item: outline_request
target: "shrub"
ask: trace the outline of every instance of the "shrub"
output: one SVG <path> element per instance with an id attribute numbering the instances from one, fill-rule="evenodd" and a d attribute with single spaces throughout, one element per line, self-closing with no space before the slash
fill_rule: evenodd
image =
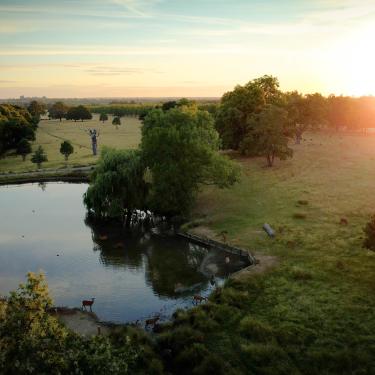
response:
<path id="1" fill-rule="evenodd" d="M 309 202 L 306 200 L 299 200 L 297 201 L 298 205 L 308 205 Z"/>
<path id="2" fill-rule="evenodd" d="M 262 342 L 266 342 L 272 340 L 273 336 L 273 330 L 268 324 L 255 319 L 251 316 L 247 316 L 241 320 L 240 325 L 240 332 L 246 337 L 253 340 Z"/>
<path id="3" fill-rule="evenodd" d="M 42 147 L 43 146 L 39 146 L 32 156 L 31 161 L 36 164 L 37 164 L 38 168 L 40 168 L 42 163 L 48 161 L 47 155 L 45 153 Z"/>
<path id="4" fill-rule="evenodd" d="M 294 213 L 293 216 L 293 218 L 298 219 L 306 219 L 306 214 L 304 213 Z"/>
<path id="5" fill-rule="evenodd" d="M 300 280 L 304 281 L 307 280 L 311 280 L 313 277 L 311 272 L 302 268 L 298 267 L 293 267 L 291 271 L 292 277 L 295 280 Z"/>
<path id="6" fill-rule="evenodd" d="M 23 160 L 24 162 L 26 158 L 26 155 L 31 153 L 32 151 L 31 145 L 29 141 L 25 138 L 24 138 L 22 139 L 21 139 L 17 146 L 17 154 L 21 155 Z"/>
<path id="7" fill-rule="evenodd" d="M 63 155 L 64 155 L 66 162 L 68 159 L 69 155 L 73 153 L 74 151 L 74 149 L 70 141 L 65 141 L 61 143 L 60 149 L 60 153 Z"/>

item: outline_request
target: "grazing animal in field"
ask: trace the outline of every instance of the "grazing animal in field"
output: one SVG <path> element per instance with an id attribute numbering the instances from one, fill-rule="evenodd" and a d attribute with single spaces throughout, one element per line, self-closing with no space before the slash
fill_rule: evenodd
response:
<path id="1" fill-rule="evenodd" d="M 153 318 L 147 319 L 145 322 L 145 328 L 146 328 L 150 325 L 155 326 L 156 323 L 160 320 L 160 316 L 156 316 Z"/>
<path id="2" fill-rule="evenodd" d="M 89 306 L 91 313 L 92 311 L 92 305 L 94 304 L 95 298 L 91 298 L 91 300 L 83 300 L 82 303 L 82 311 L 84 308 L 87 312 L 87 308 L 85 307 Z"/>
<path id="3" fill-rule="evenodd" d="M 340 220 L 340 224 L 343 225 L 348 225 L 348 220 L 345 218 L 341 218 Z"/>
<path id="4" fill-rule="evenodd" d="M 198 295 L 194 295 L 193 298 L 193 303 L 196 303 L 197 304 L 207 300 L 207 297 L 205 297 Z"/>

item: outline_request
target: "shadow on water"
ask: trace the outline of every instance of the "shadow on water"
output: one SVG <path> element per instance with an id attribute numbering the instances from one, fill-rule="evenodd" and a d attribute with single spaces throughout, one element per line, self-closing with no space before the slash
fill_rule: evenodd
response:
<path id="1" fill-rule="evenodd" d="M 208 296 L 215 286 L 222 284 L 228 274 L 243 267 L 232 255 L 230 265 L 225 262 L 227 254 L 213 250 L 191 243 L 184 239 L 172 236 L 157 236 L 148 228 L 140 226 L 131 230 L 125 230 L 121 224 L 115 223 L 100 224 L 86 219 L 86 211 L 81 198 L 88 184 L 48 183 L 42 186 L 35 184 L 16 185 L 0 187 L 0 221 L 2 225 L 0 233 L 0 295 L 6 295 L 23 281 L 27 272 L 43 270 L 46 274 L 51 294 L 57 306 L 81 307 L 81 300 L 95 298 L 94 311 L 101 320 L 121 323 L 145 319 L 159 313 L 165 320 L 178 308 L 188 308 L 193 306 L 193 295 Z"/>

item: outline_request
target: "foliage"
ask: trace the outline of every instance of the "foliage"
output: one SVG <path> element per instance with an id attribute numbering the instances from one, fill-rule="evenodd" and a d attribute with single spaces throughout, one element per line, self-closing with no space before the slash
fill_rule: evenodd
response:
<path id="1" fill-rule="evenodd" d="M 0 155 L 10 149 L 16 148 L 19 142 L 24 138 L 30 141 L 35 140 L 35 131 L 37 127 L 37 124 L 28 111 L 24 108 L 7 104 L 0 104 Z"/>
<path id="2" fill-rule="evenodd" d="M 303 133 L 308 129 L 316 128 L 326 123 L 327 113 L 327 103 L 325 98 L 320 93 L 310 94 L 303 96 L 297 92 L 285 93 L 286 108 L 289 114 L 289 119 L 291 123 L 296 140 L 297 145 L 302 139 Z"/>
<path id="3" fill-rule="evenodd" d="M 240 145 L 240 149 L 244 154 L 249 153 L 255 153 L 266 157 L 270 168 L 273 164 L 275 156 L 282 160 L 293 156 L 293 150 L 288 147 L 288 113 L 283 109 L 274 105 L 266 105 L 260 113 L 255 115 L 249 120 L 248 125 L 247 132 L 243 141 Z"/>
<path id="4" fill-rule="evenodd" d="M 141 147 L 145 162 L 149 168 L 152 175 L 152 183 L 150 193 L 149 206 L 152 211 L 169 216 L 188 213 L 194 204 L 196 195 L 201 185 L 216 185 L 220 187 L 226 187 L 236 183 L 239 174 L 238 170 L 230 160 L 218 153 L 219 143 L 219 137 L 213 126 L 213 120 L 209 113 L 199 110 L 195 107 L 184 106 L 179 108 L 173 108 L 166 112 L 159 109 L 150 112 L 144 121 L 144 125 L 142 129 L 142 138 Z"/>
<path id="5" fill-rule="evenodd" d="M 74 373 L 79 374 L 126 374 L 131 372 L 138 360 L 140 348 L 136 342 L 131 346 L 129 337 L 125 336 L 120 347 L 113 344 L 109 338 L 101 336 L 90 338 L 84 338 L 74 334 L 60 325 L 56 319 L 46 312 L 52 303 L 43 274 L 29 273 L 26 284 L 21 284 L 18 290 L 11 293 L 6 304 L 4 317 L 0 322 L 0 373 L 5 374 L 70 374 Z"/>
<path id="6" fill-rule="evenodd" d="M 118 129 L 118 126 L 121 125 L 121 121 L 120 117 L 114 117 L 112 123 L 112 124 L 116 126 L 116 129 Z"/>
<path id="7" fill-rule="evenodd" d="M 61 144 L 60 149 L 60 153 L 65 156 L 65 160 L 68 160 L 69 156 L 74 152 L 74 148 L 71 143 L 70 141 L 63 141 Z"/>
<path id="8" fill-rule="evenodd" d="M 42 146 L 39 146 L 32 156 L 31 159 L 32 163 L 33 163 L 37 164 L 38 168 L 40 168 L 42 163 L 48 161 L 47 155 L 46 155 Z"/>
<path id="9" fill-rule="evenodd" d="M 364 247 L 365 247 L 371 250 L 375 251 L 375 215 L 372 215 L 370 220 L 366 225 L 364 229 L 365 234 L 366 236 L 364 242 Z"/>
<path id="10" fill-rule="evenodd" d="M 100 113 L 100 115 L 99 120 L 103 122 L 103 123 L 108 120 L 108 115 L 105 113 Z"/>
<path id="11" fill-rule="evenodd" d="M 102 152 L 98 164 L 92 177 L 90 186 L 84 196 L 84 202 L 88 209 L 97 217 L 102 219 L 106 219 L 119 217 L 123 219 L 126 218 L 129 225 L 132 213 L 136 209 L 141 209 L 145 207 L 145 201 L 148 188 L 144 178 L 145 170 L 145 166 L 140 151 L 132 150 L 125 150 L 121 151 L 106 148 Z"/>
<path id="12" fill-rule="evenodd" d="M 138 104 L 135 103 L 131 104 L 112 104 L 104 106 L 91 106 L 90 108 L 93 113 L 102 113 L 111 114 L 118 117 L 129 116 L 143 116 L 151 110 L 155 108 L 155 105 L 147 104 Z"/>
<path id="13" fill-rule="evenodd" d="M 84 120 L 88 120 L 92 119 L 92 115 L 88 109 L 84 106 L 82 105 L 78 105 L 80 106 L 72 107 L 67 111 L 66 118 L 68 120 L 72 120 L 76 121 L 79 120 L 83 121 Z"/>
<path id="14" fill-rule="evenodd" d="M 23 138 L 24 139 L 21 139 L 17 146 L 17 154 L 21 155 L 23 160 L 24 162 L 26 158 L 26 155 L 31 153 L 32 151 L 31 145 L 29 141 L 27 139 Z"/>
<path id="15" fill-rule="evenodd" d="M 49 115 L 49 117 L 53 119 L 59 119 L 61 123 L 62 118 L 65 118 L 67 115 L 69 108 L 68 106 L 63 103 L 63 102 L 60 101 L 55 103 L 48 109 Z"/>
<path id="16" fill-rule="evenodd" d="M 278 104 L 281 100 L 281 93 L 278 88 L 279 84 L 277 78 L 265 75 L 265 76 L 252 80 L 243 86 L 237 85 L 233 91 L 228 92 L 223 95 L 216 117 L 216 127 L 223 141 L 223 147 L 238 150 L 240 145 L 247 133 L 248 126 L 248 122 L 252 116 L 260 111 L 267 104 Z"/>
<path id="17" fill-rule="evenodd" d="M 45 104 L 37 101 L 36 100 L 32 100 L 34 101 L 31 101 L 27 108 L 30 114 L 38 121 L 40 120 L 40 116 L 44 114 L 45 114 L 46 110 L 47 109 Z"/>

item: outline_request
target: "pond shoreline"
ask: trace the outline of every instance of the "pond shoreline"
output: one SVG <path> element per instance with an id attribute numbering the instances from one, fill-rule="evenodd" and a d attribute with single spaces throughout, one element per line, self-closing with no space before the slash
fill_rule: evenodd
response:
<path id="1" fill-rule="evenodd" d="M 22 184 L 26 183 L 49 182 L 55 182 L 59 181 L 64 182 L 89 182 L 91 174 L 95 167 L 96 166 L 90 165 L 92 166 L 76 167 L 69 167 L 57 169 L 45 169 L 28 172 L 10 173 L 4 173 L 0 174 L 0 186 L 7 185 Z"/>

